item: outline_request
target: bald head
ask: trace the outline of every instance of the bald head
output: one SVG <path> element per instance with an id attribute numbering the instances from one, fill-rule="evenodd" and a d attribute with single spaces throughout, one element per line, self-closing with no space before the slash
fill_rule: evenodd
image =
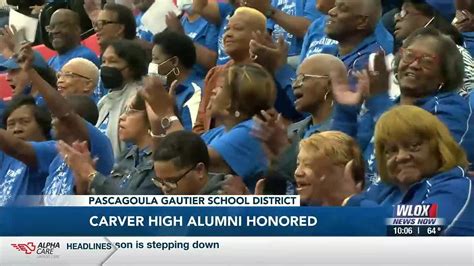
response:
<path id="1" fill-rule="evenodd" d="M 52 16 L 49 24 L 47 27 L 49 35 L 50 40 L 54 49 L 60 54 L 65 53 L 79 45 L 81 40 L 80 36 L 81 34 L 80 20 L 79 15 L 75 12 L 71 10 L 67 9 L 59 9 L 54 12 Z"/>
<path id="2" fill-rule="evenodd" d="M 52 16 L 51 19 L 53 19 L 53 17 L 58 16 L 64 18 L 64 20 L 69 22 L 79 27 L 80 27 L 80 19 L 79 14 L 69 9 L 59 9 L 55 11 Z"/>
<path id="3" fill-rule="evenodd" d="M 343 62 L 338 58 L 332 55 L 326 54 L 316 54 L 307 58 L 303 61 L 299 67 L 299 72 L 308 74 L 328 76 L 332 72 L 343 73 L 347 72 L 346 68 Z"/>
<path id="4" fill-rule="evenodd" d="M 382 7 L 381 0 L 360 0 L 361 10 L 361 14 L 368 16 L 370 26 L 375 29 L 377 23 L 380 19 L 382 15 Z"/>

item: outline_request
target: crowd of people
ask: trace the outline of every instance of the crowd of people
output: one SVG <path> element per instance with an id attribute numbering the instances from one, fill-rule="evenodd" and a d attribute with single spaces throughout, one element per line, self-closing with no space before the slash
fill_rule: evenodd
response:
<path id="1" fill-rule="evenodd" d="M 194 0 L 192 5 L 183 7 L 182 14 L 168 13 L 165 31 L 154 34 L 140 21 L 145 12 L 159 0 L 133 0 L 133 8 L 114 3 L 106 3 L 103 7 L 85 8 L 95 31 L 100 50 L 99 56 L 81 43 L 81 17 L 70 9 L 57 9 L 46 26 L 49 40 L 57 54 L 47 61 L 28 43 L 16 41 L 14 28 L 4 27 L 0 39 L 0 71 L 6 72 L 14 97 L 3 104 L 0 134 L 0 205 L 16 205 L 33 195 L 41 195 L 42 205 L 58 205 L 58 195 L 213 195 L 300 195 L 302 206 L 389 206 L 399 204 L 438 204 L 438 216 L 445 218 L 449 234 L 472 234 L 474 230 L 474 199 L 472 182 L 474 166 L 474 95 L 471 91 L 474 84 L 474 0 L 445 1 L 427 0 L 384 1 L 378 0 Z"/>

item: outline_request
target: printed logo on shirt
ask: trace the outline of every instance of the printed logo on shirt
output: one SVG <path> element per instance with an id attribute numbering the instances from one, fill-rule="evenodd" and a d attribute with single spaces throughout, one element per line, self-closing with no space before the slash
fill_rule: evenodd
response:
<path id="1" fill-rule="evenodd" d="M 11 170 L 13 169 L 8 169 L 7 174 L 6 172 L 5 178 L 2 184 L 0 184 L 0 206 L 4 206 L 12 197 L 12 193 L 13 187 L 17 177 L 19 177 L 24 173 L 25 169 L 26 168 L 18 168 L 20 169 Z"/>
<path id="2" fill-rule="evenodd" d="M 67 176 L 69 168 L 63 161 L 61 164 L 56 170 L 53 175 L 53 178 L 49 185 L 45 190 L 45 195 L 65 195 L 69 194 L 72 190 L 72 184 L 69 183 L 67 179 L 68 175 Z"/>
<path id="3" fill-rule="evenodd" d="M 281 35 L 285 40 L 288 45 L 291 45 L 291 41 L 294 39 L 294 35 L 290 33 L 287 32 L 284 28 L 277 24 L 275 24 L 273 30 L 272 35 L 274 39 L 274 40 L 278 40 Z M 282 12 L 286 13 L 291 16 L 296 16 L 296 3 L 294 2 L 283 1 L 279 1 L 277 5 Z"/>
<path id="4" fill-rule="evenodd" d="M 306 58 L 312 55 L 322 53 L 324 45 L 325 46 L 332 45 L 336 45 L 339 43 L 338 42 L 332 39 L 325 37 L 321 38 L 312 42 L 311 43 L 306 54 Z"/>
<path id="5" fill-rule="evenodd" d="M 101 123 L 98 128 L 100 132 L 104 134 L 105 135 L 107 135 L 107 130 L 109 122 L 109 115 L 108 113 Z"/>
<path id="6" fill-rule="evenodd" d="M 190 32 L 186 35 L 191 39 L 194 40 L 196 37 L 198 33 L 196 32 Z"/>

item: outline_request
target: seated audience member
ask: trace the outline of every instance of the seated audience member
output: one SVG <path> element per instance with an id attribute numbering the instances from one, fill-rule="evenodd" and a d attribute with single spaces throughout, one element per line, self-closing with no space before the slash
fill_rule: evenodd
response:
<path id="1" fill-rule="evenodd" d="M 100 65 L 100 61 L 94 52 L 81 44 L 81 28 L 79 15 L 74 11 L 67 9 L 59 9 L 53 13 L 49 25 L 45 28 L 48 32 L 51 43 L 54 49 L 59 54 L 49 59 L 48 65 L 56 71 L 58 71 L 71 59 L 79 57 L 84 58 L 89 60 L 98 66 Z"/>
<path id="2" fill-rule="evenodd" d="M 125 150 L 125 143 L 120 140 L 118 135 L 120 115 L 125 111 L 127 102 L 135 95 L 138 89 L 142 86 L 141 81 L 142 77 L 147 73 L 147 65 L 148 61 L 145 53 L 137 43 L 129 40 L 118 40 L 109 44 L 102 56 L 102 64 L 100 73 L 103 84 L 110 91 L 98 102 L 99 118 L 96 125 L 102 132 L 108 136 L 111 141 L 115 157 L 119 155 Z"/>
<path id="3" fill-rule="evenodd" d="M 70 144 L 76 141 L 85 141 L 89 144 L 89 148 L 93 157 L 97 158 L 97 170 L 103 174 L 108 174 L 112 168 L 113 164 L 113 156 L 111 144 L 107 137 L 92 125 L 97 121 L 98 112 L 94 102 L 90 97 L 82 95 L 80 96 L 76 95 L 66 98 L 62 97 L 59 93 L 42 79 L 35 70 L 31 68 L 33 57 L 33 51 L 30 45 L 25 45 L 21 48 L 18 61 L 24 71 L 28 73 L 33 85 L 37 85 L 40 93 L 43 97 L 53 117 L 52 124 L 55 137 L 58 140 L 62 140 Z M 54 204 L 58 204 L 55 197 L 57 195 L 66 195 L 74 194 L 74 181 L 71 169 L 69 169 L 66 163 L 67 159 L 63 160 L 58 153 L 56 149 L 51 150 L 51 143 L 29 143 L 23 142 L 24 148 L 19 150 L 37 167 L 40 172 L 48 172 L 48 176 L 42 193 L 46 196 L 43 202 L 48 205 Z"/>
<path id="4" fill-rule="evenodd" d="M 110 175 L 103 175 L 95 169 L 94 163 L 87 148 L 87 145 L 76 143 L 71 146 L 63 142 L 60 143 L 58 148 L 63 158 L 68 158 L 67 164 L 73 172 L 76 186 L 76 194 L 89 194 L 106 195 L 115 194 L 128 195 L 132 194 L 139 195 L 151 195 L 162 194 L 160 190 L 153 184 L 152 179 L 155 175 L 153 169 L 152 146 L 152 139 L 149 133 L 150 128 L 148 119 L 146 113 L 144 100 L 138 95 L 131 100 L 125 112 L 121 115 L 119 125 L 119 137 L 122 141 L 133 144 L 118 157 Z"/>
<path id="5" fill-rule="evenodd" d="M 351 75 L 356 71 L 365 69 L 368 64 L 370 54 L 383 50 L 387 55 L 393 52 L 393 38 L 383 27 L 379 22 L 382 10 L 380 0 L 364 0 L 360 1 L 346 0 L 340 0 L 336 2 L 334 7 L 328 11 L 328 16 L 325 28 L 325 32 L 328 37 L 339 42 L 336 44 L 323 46 L 322 53 L 332 54 L 338 57 L 345 63 L 350 75 L 351 84 L 356 84 L 356 79 Z"/>
<path id="6" fill-rule="evenodd" d="M 256 181 L 267 169 L 267 160 L 259 140 L 250 134 L 253 124 L 252 117 L 259 114 L 261 110 L 266 110 L 272 107 L 276 97 L 276 89 L 271 75 L 259 65 L 253 64 L 231 66 L 226 74 L 225 86 L 216 89 L 210 107 L 211 115 L 220 121 L 221 126 L 204 133 L 202 137 L 209 148 L 210 164 L 209 171 L 228 174 L 235 174 L 243 178 L 246 185 L 253 191 Z M 172 97 L 161 85 L 157 78 L 148 78 L 145 86 L 144 97 L 148 102 L 148 115 L 151 125 L 152 133 L 155 137 L 184 129 L 180 121 L 171 119 L 174 115 L 174 101 Z"/>
<path id="7" fill-rule="evenodd" d="M 333 99 L 330 78 L 330 73 L 335 71 L 345 73 L 346 69 L 342 61 L 334 56 L 325 54 L 318 54 L 309 57 L 302 62 L 297 71 L 297 77 L 293 82 L 293 88 L 296 99 L 295 103 L 295 107 L 297 111 L 311 115 L 301 121 L 288 126 L 275 115 L 270 112 L 265 112 L 264 119 L 254 118 L 256 122 L 256 128 L 252 131 L 262 142 L 270 153 L 274 163 L 273 168 L 289 180 L 293 181 L 293 177 L 296 166 L 296 160 L 300 140 L 308 138 L 313 134 L 325 131 L 331 129 L 332 117 Z"/>
<path id="8" fill-rule="evenodd" d="M 193 69 L 198 77 L 204 80 L 208 70 L 216 65 L 217 56 L 217 52 L 218 30 L 216 26 L 197 14 L 187 11 L 181 19 L 181 22 L 176 15 L 172 12 L 166 17 L 167 29 L 183 34 L 185 34 L 193 40 L 196 51 L 196 63 L 193 68 Z"/>
<path id="9" fill-rule="evenodd" d="M 202 80 L 191 70 L 196 62 L 196 52 L 192 40 L 185 35 L 170 31 L 166 31 L 156 35 L 153 40 L 154 46 L 152 52 L 152 61 L 149 66 L 148 74 L 160 78 L 165 87 L 170 87 L 171 84 L 176 81 L 177 85 L 175 90 L 176 106 L 178 110 L 178 115 L 185 129 L 191 131 L 197 118 L 198 111 L 201 100 Z"/>
<path id="10" fill-rule="evenodd" d="M 365 177 L 364 176 L 364 162 L 359 148 L 354 139 L 344 133 L 335 131 L 327 131 L 321 133 L 315 134 L 301 141 L 299 145 L 298 162 L 294 175 L 296 183 L 296 189 L 302 204 L 308 205 L 325 206 L 341 206 L 346 199 L 351 196 L 359 193 L 363 190 Z"/>
<path id="11" fill-rule="evenodd" d="M 463 80 L 464 66 L 462 57 L 453 41 L 434 28 L 422 28 L 413 33 L 405 41 L 400 51 L 395 58 L 394 71 L 396 73 L 401 93 L 400 97 L 393 101 L 388 97 L 388 75 L 383 58 L 380 53 L 375 60 L 375 71 L 359 75 L 360 79 L 355 93 L 347 82 L 345 75 L 332 79 L 334 97 L 338 103 L 335 107 L 333 129 L 342 131 L 357 139 L 367 161 L 367 184 L 372 183 L 376 178 L 376 169 L 373 145 L 373 135 L 374 121 L 377 121 L 380 115 L 395 105 L 415 105 L 424 109 L 436 116 L 448 127 L 456 141 L 465 148 L 471 161 L 474 160 L 473 148 L 472 126 L 469 118 L 472 111 L 467 101 L 456 93 Z M 358 117 L 359 110 L 364 99 L 367 111 Z"/>
<path id="12" fill-rule="evenodd" d="M 456 218 L 464 212 L 471 195 L 472 180 L 466 176 L 468 164 L 465 152 L 457 143 L 446 126 L 434 115 L 416 106 L 404 105 L 393 108 L 382 115 L 376 124 L 375 133 L 375 144 L 377 163 L 380 175 L 380 181 L 372 185 L 365 193 L 351 197 L 346 205 L 353 206 L 390 206 L 402 204 L 437 204 L 438 217 L 444 218 L 448 229 Z M 471 222 L 474 217 L 470 217 Z"/>
<path id="13" fill-rule="evenodd" d="M 0 72 L 7 71 L 7 81 L 13 90 L 13 95 L 30 95 L 34 97 L 37 104 L 44 104 L 43 98 L 40 96 L 38 88 L 32 85 L 27 72 L 23 71 L 17 61 L 17 59 L 12 57 L 5 61 L 0 64 Z M 32 66 L 39 75 L 52 86 L 56 86 L 56 76 L 54 71 L 48 67 L 47 63 L 43 58 L 38 52 L 34 52 L 34 60 Z"/>
<path id="14" fill-rule="evenodd" d="M 331 39 L 326 36 L 325 29 L 328 17 L 328 13 L 335 5 L 335 0 L 317 0 L 316 7 L 322 15 L 313 21 L 309 27 L 305 35 L 303 40 L 302 49 L 300 55 L 300 62 L 312 55 L 321 53 L 325 45 L 336 45 L 339 43 L 335 40 Z"/>
<path id="15" fill-rule="evenodd" d="M 136 28 L 135 19 L 131 10 L 127 6 L 111 3 L 104 5 L 104 9 L 99 11 L 97 18 L 93 23 L 94 28 L 100 49 L 102 54 L 104 53 L 106 48 L 111 42 L 125 39 L 128 40 L 136 40 Z M 107 89 L 100 79 L 98 86 L 94 92 L 94 98 L 99 100 L 108 93 L 108 87 Z"/>
<path id="16" fill-rule="evenodd" d="M 463 57 L 465 68 L 465 74 L 463 86 L 460 86 L 459 94 L 466 97 L 474 84 L 474 63 L 471 56 L 463 46 L 462 37 L 450 23 L 433 7 L 430 4 L 413 0 L 405 0 L 400 12 L 395 15 L 395 30 L 394 34 L 396 42 L 400 45 L 413 32 L 420 28 L 433 27 L 450 36 L 457 45 L 458 48 Z"/>
<path id="17" fill-rule="evenodd" d="M 165 195 L 196 195 L 241 194 L 239 195 L 248 194 L 246 188 L 241 186 L 233 187 L 234 181 L 237 177 L 231 175 L 217 174 L 209 173 L 210 161 L 208 150 L 205 142 L 197 135 L 191 132 L 182 131 L 178 131 L 169 134 L 163 138 L 153 154 L 154 160 L 155 177 L 152 180 L 156 186 L 162 190 Z"/>
<path id="18" fill-rule="evenodd" d="M 131 10 L 126 6 L 118 4 L 111 3 L 107 3 L 102 10 L 98 13 L 97 19 L 94 23 L 94 29 L 97 34 L 97 39 L 103 53 L 110 42 L 117 40 L 127 39 L 128 40 L 134 40 L 136 37 L 136 26 L 135 19 Z"/>
<path id="19" fill-rule="evenodd" d="M 154 2 L 154 0 L 134 0 L 133 3 L 134 8 L 138 10 L 138 14 L 135 16 L 136 28 L 136 36 L 139 38 L 148 42 L 152 42 L 153 38 L 153 33 L 148 30 L 143 24 L 141 20 L 144 14 L 150 7 Z"/>
<path id="20" fill-rule="evenodd" d="M 43 172 L 37 171 L 36 165 L 28 163 L 31 159 L 23 154 L 22 149 L 27 143 L 34 142 L 44 142 L 50 139 L 51 121 L 51 117 L 46 108 L 38 106 L 32 96 L 18 95 L 13 98 L 8 104 L 3 114 L 2 123 L 5 125 L 5 129 L 0 129 L 0 206 L 9 205 L 13 204 L 23 195 L 40 195 L 45 183 L 48 172 Z M 54 150 L 54 145 L 51 145 L 49 149 Z"/>
<path id="21" fill-rule="evenodd" d="M 275 41 L 282 37 L 289 46 L 288 55 L 288 62 L 295 70 L 299 63 L 299 58 L 301 51 L 303 39 L 311 23 L 321 15 L 315 8 L 316 5 L 315 0 L 289 0 L 285 1 L 275 0 L 268 1 L 254 0 L 248 0 L 244 2 L 249 6 L 260 10 L 268 19 L 267 29 L 270 31 Z"/>
<path id="22" fill-rule="evenodd" d="M 206 109 L 209 103 L 211 93 L 213 89 L 223 84 L 218 84 L 219 78 L 228 67 L 234 64 L 242 64 L 256 62 L 265 67 L 273 74 L 277 85 L 277 96 L 275 104 L 275 109 L 282 114 L 284 118 L 297 121 L 301 119 L 301 115 L 294 108 L 294 97 L 290 79 L 294 77 L 294 72 L 286 63 L 286 53 L 284 53 L 284 45 L 279 41 L 277 50 L 280 54 L 274 56 L 269 54 L 265 55 L 251 56 L 250 52 L 251 46 L 251 41 L 255 32 L 265 32 L 266 19 L 262 13 L 255 9 L 246 7 L 240 7 L 230 19 L 228 25 L 227 30 L 224 37 L 225 49 L 233 60 L 223 66 L 217 66 L 211 70 L 207 75 L 203 94 L 203 98 L 200 105 L 198 119 L 193 130 L 199 134 L 211 128 L 211 121 L 210 116 L 206 113 Z M 280 62 L 280 58 L 285 59 Z"/>
<path id="23" fill-rule="evenodd" d="M 99 70 L 95 64 L 88 60 L 83 58 L 74 58 L 67 63 L 62 67 L 61 71 L 57 72 L 57 87 L 58 91 L 64 96 L 75 95 L 82 95 L 93 96 L 94 90 L 97 86 L 99 78 Z"/>
<path id="24" fill-rule="evenodd" d="M 209 22 L 215 24 L 218 28 L 218 55 L 216 65 L 223 65 L 227 63 L 232 59 L 225 49 L 224 42 L 224 35 L 227 30 L 229 21 L 238 7 L 244 5 L 250 8 L 254 8 L 258 10 L 263 14 L 266 10 L 261 9 L 263 1 L 251 1 L 229 0 L 225 2 L 219 1 L 199 0 L 195 0 L 193 3 L 193 7 L 192 12 L 200 15 Z M 253 24 L 245 24 L 246 27 Z M 260 31 L 264 32 L 266 27 L 265 28 Z"/>

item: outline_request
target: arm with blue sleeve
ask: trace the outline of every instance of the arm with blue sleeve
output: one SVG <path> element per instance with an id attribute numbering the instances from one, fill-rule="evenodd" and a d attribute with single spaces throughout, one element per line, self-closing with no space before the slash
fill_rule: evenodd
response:
<path id="1" fill-rule="evenodd" d="M 274 9 L 274 14 L 270 17 L 274 21 L 288 32 L 294 35 L 298 38 L 303 38 L 305 35 L 312 21 L 316 19 L 317 15 L 315 0 L 296 0 L 295 3 L 297 9 L 302 9 L 302 14 L 296 14 L 296 16 L 290 15 L 278 9 Z"/>
<path id="2" fill-rule="evenodd" d="M 222 20 L 222 17 L 224 13 L 222 9 L 227 7 L 231 5 L 227 3 L 225 3 L 211 2 L 210 4 L 208 0 L 194 0 L 193 3 L 193 12 L 194 12 L 200 15 L 208 21 L 212 23 L 217 25 L 221 24 Z"/>
<path id="3" fill-rule="evenodd" d="M 3 129 L 0 129 L 0 149 L 6 154 L 20 161 L 31 167 L 36 167 L 38 162 L 37 161 L 36 153 L 31 143 L 22 140 L 14 136 L 10 133 Z"/>
<path id="4" fill-rule="evenodd" d="M 295 78 L 296 74 L 294 70 L 287 64 L 275 71 L 274 78 L 277 90 L 277 95 L 275 105 L 275 109 L 285 118 L 294 121 L 298 121 L 303 118 L 302 114 L 296 111 L 294 104 L 296 99 L 293 92 L 292 84 L 291 79 Z"/>
<path id="5" fill-rule="evenodd" d="M 196 49 L 196 62 L 200 65 L 204 67 L 206 71 L 210 69 L 216 65 L 217 57 L 218 30 L 216 26 L 212 24 L 208 24 L 206 27 L 205 38 L 205 43 L 204 45 L 194 42 L 194 45 Z"/>
<path id="6" fill-rule="evenodd" d="M 66 142 L 70 144 L 77 140 L 85 141 L 89 141 L 89 135 L 86 123 L 73 109 L 67 102 L 65 98 L 39 75 L 34 69 L 30 69 L 28 72 L 30 78 L 33 86 L 37 87 L 39 92 L 43 97 L 52 115 L 58 119 L 60 123 L 63 123 L 64 128 L 69 130 L 66 139 L 62 139 Z"/>

